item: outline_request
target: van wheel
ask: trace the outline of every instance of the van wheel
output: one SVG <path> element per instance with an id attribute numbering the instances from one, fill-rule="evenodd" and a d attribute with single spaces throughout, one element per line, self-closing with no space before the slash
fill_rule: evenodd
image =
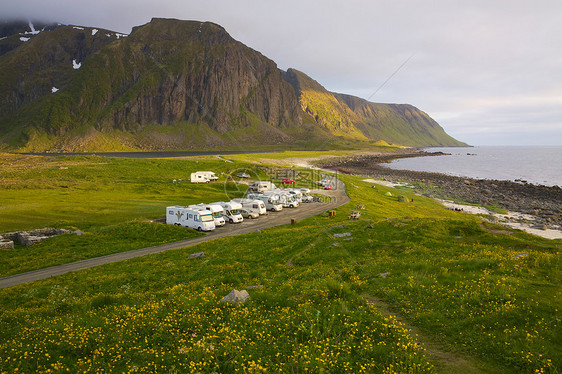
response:
<path id="1" fill-rule="evenodd" d="M 229 219 L 229 223 L 234 223 L 233 219 Z"/>
<path id="2" fill-rule="evenodd" d="M 197 231 L 201 232 L 202 231 L 202 227 L 198 227 L 197 230 Z"/>

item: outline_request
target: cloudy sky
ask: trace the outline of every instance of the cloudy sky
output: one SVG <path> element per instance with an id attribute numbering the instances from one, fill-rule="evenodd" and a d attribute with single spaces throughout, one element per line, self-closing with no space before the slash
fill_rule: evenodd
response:
<path id="1" fill-rule="evenodd" d="M 1 9 L 5 17 L 22 17 L 105 28 L 126 33 L 134 26 L 148 23 L 152 17 L 164 17 L 215 22 L 225 27 L 232 36 L 274 60 L 282 70 L 293 67 L 306 73 L 332 91 L 352 94 L 376 102 L 413 104 L 433 117 L 452 136 L 473 145 L 562 145 L 562 0 L 474 0 L 468 1 L 446 0 L 344 0 L 287 0 L 283 1 L 263 0 L 161 0 L 157 1 L 135 0 L 0 0 Z"/>

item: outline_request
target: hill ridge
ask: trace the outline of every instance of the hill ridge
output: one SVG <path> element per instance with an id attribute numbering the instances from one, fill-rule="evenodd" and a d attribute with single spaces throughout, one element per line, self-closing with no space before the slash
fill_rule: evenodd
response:
<path id="1" fill-rule="evenodd" d="M 396 144 L 427 146 L 434 145 L 461 145 L 425 114 L 414 107 L 399 110 L 384 104 L 363 104 L 362 112 L 369 111 L 370 117 L 352 109 L 349 104 L 345 96 L 329 92 L 319 83 L 295 69 L 280 70 L 274 61 L 231 37 L 222 26 L 209 22 L 154 18 L 149 23 L 134 28 L 129 36 L 91 27 L 63 26 L 44 32 L 0 57 L 0 81 L 4 88 L 0 90 L 0 149 L 32 151 L 60 150 L 66 151 L 170 150 L 215 148 L 234 144 L 279 146 L 286 144 L 316 147 L 328 144 L 350 146 L 382 140 Z M 379 131 L 375 127 L 386 127 L 400 124 L 400 131 L 412 127 L 407 136 L 395 136 L 391 130 Z M 433 134 L 417 138 L 416 132 Z"/>

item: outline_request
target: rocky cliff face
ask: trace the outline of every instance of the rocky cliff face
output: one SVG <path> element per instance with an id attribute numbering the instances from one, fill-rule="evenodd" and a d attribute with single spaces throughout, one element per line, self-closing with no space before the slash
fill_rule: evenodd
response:
<path id="1" fill-rule="evenodd" d="M 319 84 L 304 74 L 291 69 L 283 73 L 273 61 L 235 40 L 219 25 L 207 22 L 154 19 L 150 23 L 134 28 L 129 37 L 106 30 L 73 26 L 64 26 L 36 34 L 0 58 L 0 148 L 33 151 L 55 150 L 84 151 L 147 149 L 180 149 L 216 147 L 235 144 L 248 145 L 300 144 L 304 146 L 339 142 L 342 138 L 352 142 L 384 139 L 390 133 L 373 129 L 396 124 L 429 127 L 429 131 L 443 131 L 429 117 L 411 106 L 394 108 L 328 92 Z M 409 140 L 416 145 L 444 145 L 428 138 L 419 141 L 414 138 Z M 403 138 L 391 136 L 388 140 L 395 143 Z"/>

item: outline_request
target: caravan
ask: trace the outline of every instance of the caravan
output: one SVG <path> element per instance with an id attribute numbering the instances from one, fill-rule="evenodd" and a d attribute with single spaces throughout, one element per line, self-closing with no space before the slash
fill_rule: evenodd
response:
<path id="1" fill-rule="evenodd" d="M 192 209 L 180 206 L 170 206 L 166 208 L 167 213 L 166 216 L 166 223 L 176 225 L 193 228 L 199 231 L 211 231 L 215 229 L 214 221 L 211 212 Z"/>
<path id="2" fill-rule="evenodd" d="M 227 220 L 231 223 L 239 223 L 243 221 L 243 218 L 238 209 L 242 209 L 242 205 L 240 203 L 231 201 L 233 202 L 220 202 L 212 203 L 213 205 L 216 204 L 222 206 L 224 210 L 224 214 L 225 220 Z"/>
<path id="3" fill-rule="evenodd" d="M 208 171 L 196 171 L 198 172 L 191 173 L 191 182 L 194 183 L 209 183 L 210 181 L 214 181 L 218 180 L 218 178 L 214 172 Z"/>
<path id="4" fill-rule="evenodd" d="M 224 210 L 222 206 L 215 204 L 204 204 L 200 203 L 202 204 L 190 205 L 187 207 L 190 208 L 200 210 L 205 210 L 211 212 L 212 216 L 214 220 L 215 226 L 219 227 L 225 225 L 225 220 L 223 216 L 224 214 Z"/>

